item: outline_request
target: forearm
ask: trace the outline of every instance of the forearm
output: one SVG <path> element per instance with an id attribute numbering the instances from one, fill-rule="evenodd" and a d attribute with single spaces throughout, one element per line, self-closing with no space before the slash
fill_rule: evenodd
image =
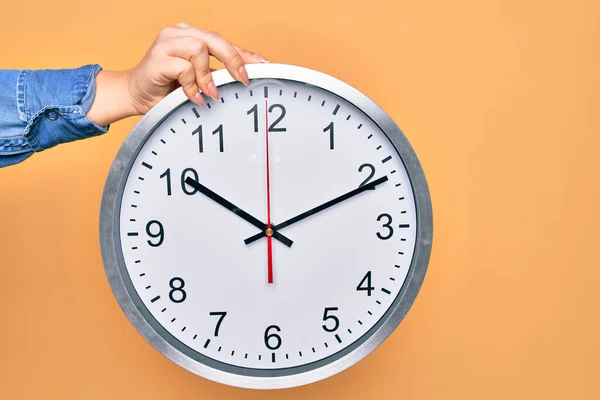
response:
<path id="1" fill-rule="evenodd" d="M 18 163 L 36 152 L 50 148 L 59 144 L 100 135 L 108 130 L 108 126 L 97 124 L 86 117 L 95 96 L 95 77 L 102 68 L 94 64 L 74 69 L 54 70 L 38 70 L 0 71 L 0 145 L 0 167 Z"/>
<path id="2" fill-rule="evenodd" d="M 107 126 L 122 119 L 139 114 L 131 102 L 129 93 L 128 82 L 128 71 L 110 71 L 102 70 L 96 76 L 96 91 L 94 100 L 91 107 L 85 116 L 99 126 Z"/>

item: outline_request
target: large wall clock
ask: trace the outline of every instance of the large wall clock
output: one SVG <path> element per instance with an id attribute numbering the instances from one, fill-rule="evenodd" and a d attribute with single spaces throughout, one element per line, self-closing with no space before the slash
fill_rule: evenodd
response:
<path id="1" fill-rule="evenodd" d="M 224 69 L 213 74 L 221 97 L 201 107 L 188 101 L 181 88 L 164 99 L 141 120 L 126 139 L 112 164 L 103 195 L 100 223 L 102 256 L 109 282 L 122 309 L 141 335 L 166 357 L 195 374 L 226 384 L 251 388 L 285 388 L 310 383 L 338 373 L 366 356 L 385 340 L 405 316 L 419 290 L 427 268 L 432 242 L 432 209 L 426 180 L 415 153 L 401 130 L 383 110 L 356 89 L 323 73 L 291 65 L 248 65 L 249 87 L 234 80 Z"/>

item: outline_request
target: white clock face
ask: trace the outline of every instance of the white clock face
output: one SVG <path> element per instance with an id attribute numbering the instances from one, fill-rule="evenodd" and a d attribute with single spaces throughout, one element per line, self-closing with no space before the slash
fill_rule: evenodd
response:
<path id="1" fill-rule="evenodd" d="M 253 79 L 249 88 L 235 82 L 219 87 L 221 99 L 203 107 L 187 102 L 168 116 L 149 137 L 136 158 L 126 179 L 120 206 L 120 244 L 126 270 L 143 305 L 169 334 L 192 350 L 220 363 L 256 369 L 280 369 L 308 364 L 332 356 L 364 336 L 387 312 L 405 282 L 415 247 L 417 222 L 414 197 L 408 174 L 397 151 L 378 126 L 360 110 L 342 98 L 320 88 L 289 80 Z M 198 188 L 202 187 L 236 206 L 266 226 L 271 218 L 271 228 L 285 238 L 267 237 L 264 232 Z M 277 225 L 356 189 L 376 182 L 375 189 L 368 189 L 280 229 Z M 263 236 L 247 245 L 244 240 L 258 234 Z M 185 179 L 192 178 L 199 186 L 187 184 Z"/>

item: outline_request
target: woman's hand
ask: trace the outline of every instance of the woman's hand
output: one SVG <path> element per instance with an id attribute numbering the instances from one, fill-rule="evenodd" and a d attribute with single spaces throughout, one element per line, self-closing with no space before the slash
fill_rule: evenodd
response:
<path id="1" fill-rule="evenodd" d="M 204 105 L 204 101 L 199 91 L 218 100 L 218 91 L 213 81 L 209 64 L 209 55 L 213 56 L 224 63 L 232 77 L 243 83 L 248 85 L 248 77 L 244 64 L 253 63 L 268 62 L 265 58 L 233 45 L 217 33 L 192 27 L 183 22 L 162 30 L 142 60 L 132 69 L 120 72 L 102 70 L 96 77 L 96 96 L 86 116 L 100 126 L 105 126 L 129 116 L 144 114 L 163 98 L 180 86 L 190 100 L 200 105 Z"/>

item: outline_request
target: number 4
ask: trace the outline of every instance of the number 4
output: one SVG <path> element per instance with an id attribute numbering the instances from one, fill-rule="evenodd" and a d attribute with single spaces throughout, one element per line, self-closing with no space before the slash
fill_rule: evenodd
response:
<path id="1" fill-rule="evenodd" d="M 371 283 L 371 271 L 368 271 L 361 281 L 360 282 L 356 289 L 358 291 L 367 291 L 367 295 L 371 297 L 371 291 L 375 289 L 374 288 Z M 362 286 L 366 283 L 367 286 Z"/>

